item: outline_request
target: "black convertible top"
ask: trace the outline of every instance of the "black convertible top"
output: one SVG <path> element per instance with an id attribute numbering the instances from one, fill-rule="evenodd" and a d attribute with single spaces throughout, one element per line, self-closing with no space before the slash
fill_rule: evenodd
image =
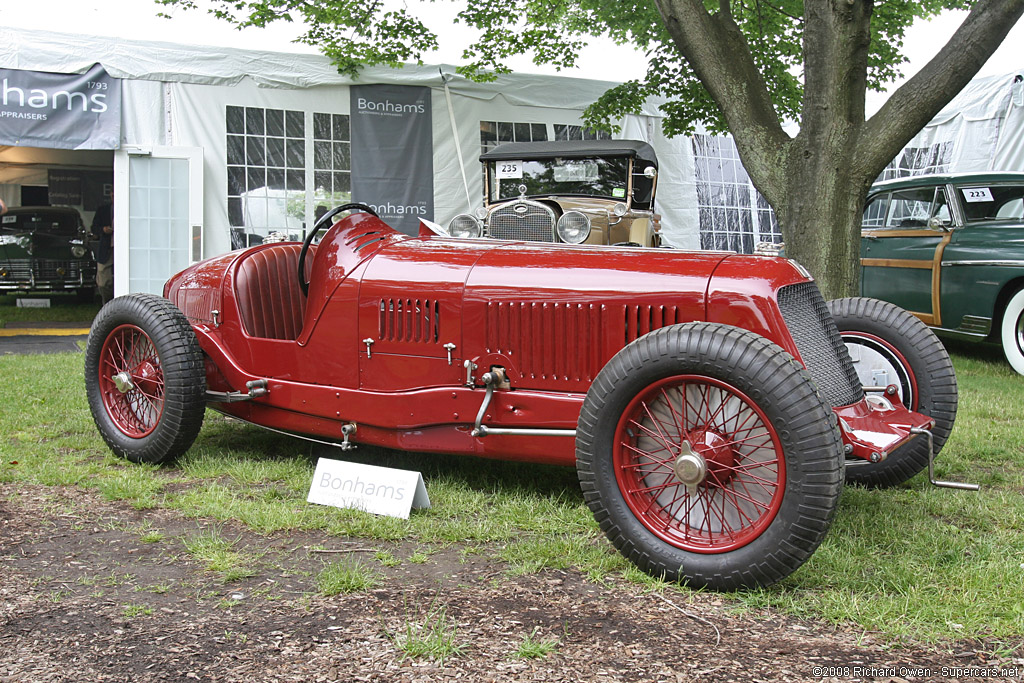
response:
<path id="1" fill-rule="evenodd" d="M 653 148 L 646 142 L 631 140 L 598 140 L 582 141 L 573 140 L 569 141 L 516 142 L 502 144 L 480 156 L 480 161 L 536 159 L 547 159 L 559 157 L 589 157 L 614 155 L 639 158 L 657 166 L 657 159 Z"/>

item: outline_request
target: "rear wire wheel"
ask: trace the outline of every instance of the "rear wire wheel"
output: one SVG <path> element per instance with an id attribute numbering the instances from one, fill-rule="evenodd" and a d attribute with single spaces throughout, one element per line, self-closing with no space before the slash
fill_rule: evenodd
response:
<path id="1" fill-rule="evenodd" d="M 162 463 L 182 454 L 191 446 L 201 427 L 205 410 L 205 371 L 203 355 L 195 335 L 183 313 L 166 299 L 148 294 L 131 294 L 113 300 L 103 307 L 93 322 L 85 353 L 85 379 L 87 395 L 94 421 L 107 444 L 115 454 L 135 462 Z"/>
<path id="2" fill-rule="evenodd" d="M 933 332 L 915 316 L 891 303 L 869 298 L 858 297 L 830 300 L 828 306 L 839 332 L 849 351 L 858 375 L 865 386 L 895 385 L 900 399 L 906 408 L 933 418 L 936 422 L 933 432 L 936 456 L 950 436 L 957 412 L 958 391 L 955 373 L 947 351 Z M 918 437 L 891 452 L 881 463 L 850 465 L 846 477 L 848 481 L 874 487 L 891 487 L 905 482 L 923 470 L 928 464 L 928 444 L 926 438 Z"/>
<path id="3" fill-rule="evenodd" d="M 754 333 L 719 324 L 692 323 L 663 328 L 640 338 L 619 352 L 598 375 L 584 402 L 577 431 L 577 470 L 586 500 L 603 531 L 623 555 L 650 574 L 719 590 L 770 585 L 788 576 L 806 561 L 824 538 L 836 510 L 843 479 L 843 453 L 834 413 L 829 409 L 806 371 L 787 352 Z"/>

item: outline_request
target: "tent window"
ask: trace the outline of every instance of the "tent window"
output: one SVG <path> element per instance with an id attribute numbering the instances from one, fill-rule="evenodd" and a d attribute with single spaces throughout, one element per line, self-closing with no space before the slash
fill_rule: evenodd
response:
<path id="1" fill-rule="evenodd" d="M 310 200 L 316 205 L 331 206 L 349 201 L 351 194 L 350 120 L 348 115 L 250 107 L 228 106 L 226 112 L 227 197 L 232 246 L 236 248 L 258 244 L 272 234 L 288 239 L 301 239 L 303 228 L 307 223 L 306 210 Z"/>
<path id="2" fill-rule="evenodd" d="M 578 125 L 562 124 L 554 124 L 554 128 L 555 140 L 588 140 L 611 139 L 611 134 L 605 131 L 596 131 L 588 127 Z"/>
<path id="3" fill-rule="evenodd" d="M 304 210 L 305 160 L 305 119 L 302 112 L 250 107 L 228 106 L 226 112 L 227 201 L 233 248 L 260 243 L 270 232 L 287 232 L 301 223 Z"/>
<path id="4" fill-rule="evenodd" d="M 514 142 L 548 141 L 546 124 L 540 123 L 532 123 L 489 121 L 480 121 L 481 153 L 486 153 L 501 143 Z"/>
<path id="5" fill-rule="evenodd" d="M 953 142 L 935 143 L 927 147 L 906 147 L 902 153 L 889 164 L 877 180 L 883 180 L 928 174 L 949 172 L 953 150 Z"/>
<path id="6" fill-rule="evenodd" d="M 754 187 L 740 161 L 735 142 L 731 137 L 697 134 L 692 139 L 692 147 L 695 159 L 695 175 L 701 248 L 751 253 L 758 242 L 781 242 L 781 235 L 777 220 L 767 201 Z"/>
<path id="7" fill-rule="evenodd" d="M 313 113 L 314 184 L 316 204 L 331 207 L 348 202 L 351 198 L 351 172 L 350 121 L 348 115 L 341 114 Z"/>

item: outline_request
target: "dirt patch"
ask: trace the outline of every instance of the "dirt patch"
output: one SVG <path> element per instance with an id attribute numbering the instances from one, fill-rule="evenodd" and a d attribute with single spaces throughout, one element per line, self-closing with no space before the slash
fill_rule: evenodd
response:
<path id="1" fill-rule="evenodd" d="M 623 581 L 597 585 L 576 572 L 550 571 L 523 577 L 509 576 L 505 564 L 452 547 L 436 550 L 421 564 L 408 561 L 419 546 L 360 539 L 340 539 L 305 533 L 260 535 L 238 526 L 191 520 L 165 510 L 139 511 L 80 490 L 5 484 L 0 486 L 0 681 L 154 681 L 177 680 L 244 681 L 657 681 L 946 680 L 961 669 L 1013 668 L 1021 675 L 1020 651 L 996 660 L 986 657 L 984 644 L 956 643 L 938 648 L 880 642 L 870 634 L 769 614 L 739 615 L 715 594 L 649 593 Z M 233 548 L 253 559 L 253 576 L 229 582 L 188 553 L 183 540 L 213 531 L 234 543 Z M 358 558 L 380 573 L 376 588 L 327 598 L 317 592 L 316 578 L 326 563 Z M 438 619 L 442 612 L 461 651 L 441 661 L 407 656 L 399 646 L 409 630 Z M 527 636 L 556 644 L 549 654 L 535 660 L 515 656 Z M 397 567 L 382 567 L 367 550 L 386 550 L 401 561 Z"/>

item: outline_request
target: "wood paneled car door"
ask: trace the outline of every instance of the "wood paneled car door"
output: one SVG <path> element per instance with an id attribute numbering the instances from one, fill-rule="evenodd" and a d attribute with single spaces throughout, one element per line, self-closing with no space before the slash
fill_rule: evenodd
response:
<path id="1" fill-rule="evenodd" d="M 943 251 L 950 240 L 952 223 L 945 188 L 940 186 L 925 186 L 882 192 L 869 198 L 862 223 L 861 255 L 862 275 L 862 295 L 892 302 L 906 309 L 929 325 L 941 325 L 939 302 L 940 264 Z"/>

